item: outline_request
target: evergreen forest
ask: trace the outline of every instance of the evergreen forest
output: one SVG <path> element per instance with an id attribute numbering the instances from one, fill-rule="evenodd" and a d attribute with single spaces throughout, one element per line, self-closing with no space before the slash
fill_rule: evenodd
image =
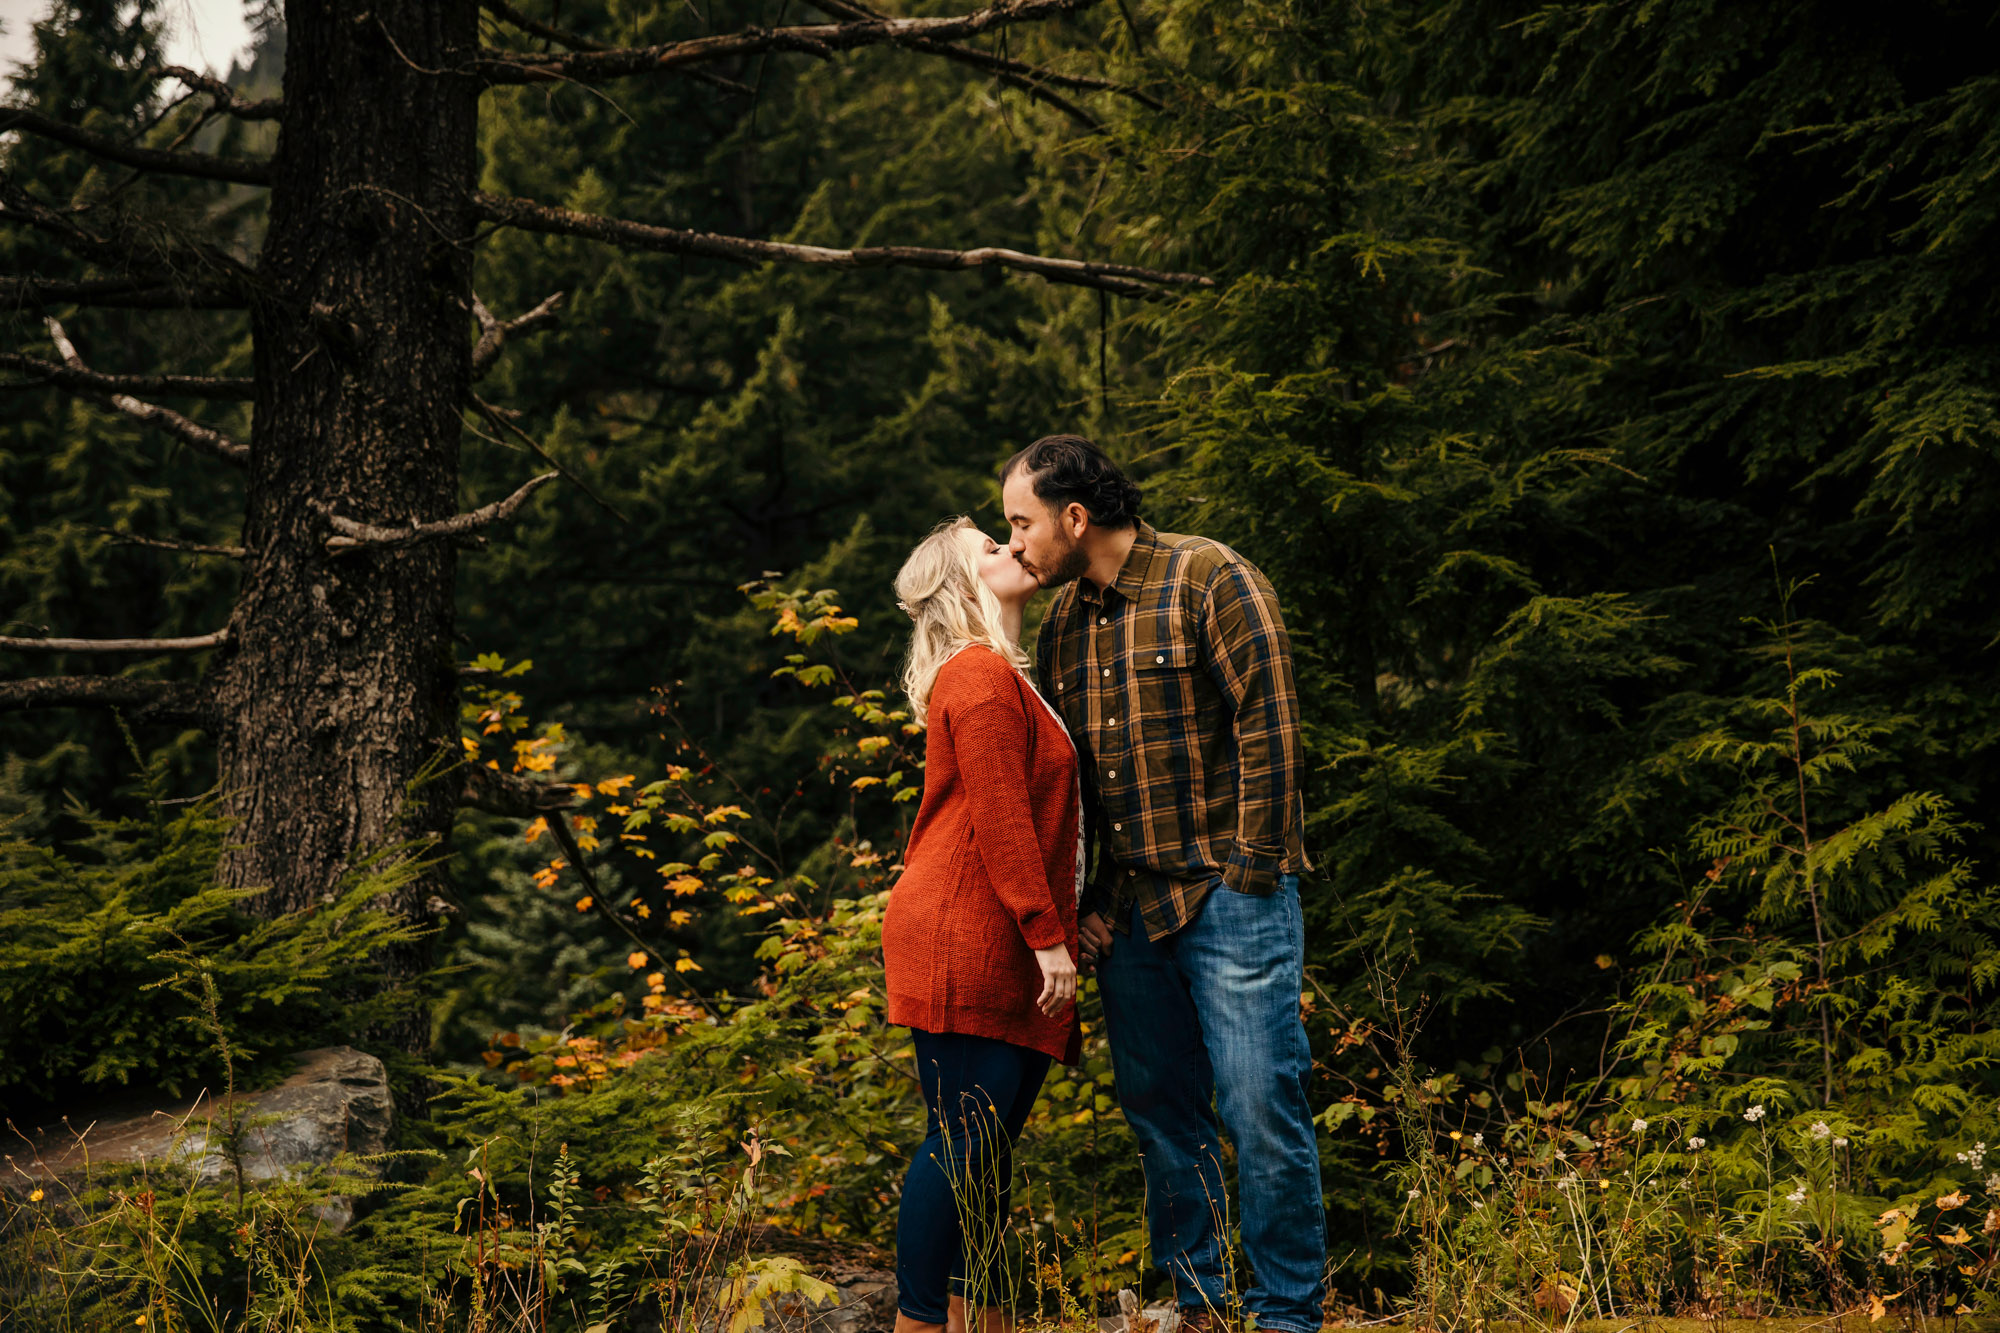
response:
<path id="1" fill-rule="evenodd" d="M 138 1102 L 271 1087 L 302 1049 L 351 1045 L 384 1061 L 396 1108 L 391 1145 L 282 1182 L 175 1169 L 0 1180 L 0 1329 L 773 1329 L 893 1245 L 897 1193 L 924 1120 L 907 1033 L 884 1022 L 880 922 L 923 787 L 924 740 L 896 686 L 907 628 L 891 579 L 938 520 L 963 513 L 1004 541 L 998 467 L 1043 434 L 1095 439 L 1142 483 L 1148 522 L 1226 542 L 1269 575 L 1296 651 L 1308 758 L 1305 1013 L 1328 1231 L 1328 1320 L 1424 1330 L 1848 1315 L 1867 1325 L 1999 1312 L 2000 978 L 2000 11 L 1968 0 L 998 0 L 436 0 L 253 0 L 256 46 L 224 76 L 169 70 L 162 0 L 54 0 L 7 22 L 33 31 L 0 109 L 0 1096 L 14 1134 Z M 1082 1332 L 1169 1287 L 1149 1257 L 1143 1180 L 1088 983 L 1083 1063 L 1052 1072 L 1020 1145 L 1012 1220 L 1024 1322 Z"/>

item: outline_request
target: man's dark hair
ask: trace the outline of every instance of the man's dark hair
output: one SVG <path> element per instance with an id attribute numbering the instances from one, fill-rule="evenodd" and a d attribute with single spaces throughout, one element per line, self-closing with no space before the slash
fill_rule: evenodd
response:
<path id="1" fill-rule="evenodd" d="M 1043 437 L 1010 457 L 999 473 L 1002 484 L 1018 469 L 1028 472 L 1034 494 L 1055 512 L 1073 502 L 1082 504 L 1095 526 L 1111 529 L 1129 528 L 1138 520 L 1143 491 L 1095 444 L 1081 436 L 1063 434 Z"/>

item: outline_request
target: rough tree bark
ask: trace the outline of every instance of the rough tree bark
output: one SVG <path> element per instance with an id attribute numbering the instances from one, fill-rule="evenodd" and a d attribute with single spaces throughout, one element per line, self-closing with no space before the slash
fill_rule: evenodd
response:
<path id="1" fill-rule="evenodd" d="M 227 811 L 237 822 L 225 881 L 265 889 L 259 908 L 269 912 L 305 907 L 329 892 L 352 853 L 409 838 L 443 839 L 459 794 L 446 782 L 411 783 L 456 746 L 456 685 L 451 657 L 455 547 L 443 540 L 394 549 L 329 550 L 330 513 L 387 528 L 446 519 L 456 510 L 461 406 L 470 383 L 471 217 L 467 183 L 475 177 L 478 86 L 469 77 L 444 73 L 477 45 L 477 0 L 366 6 L 323 0 L 288 0 L 283 130 L 272 164 L 269 225 L 253 307 L 256 429 L 248 467 L 244 586 L 216 674 L 219 761 Z M 407 909 L 421 911 L 422 886 Z"/>

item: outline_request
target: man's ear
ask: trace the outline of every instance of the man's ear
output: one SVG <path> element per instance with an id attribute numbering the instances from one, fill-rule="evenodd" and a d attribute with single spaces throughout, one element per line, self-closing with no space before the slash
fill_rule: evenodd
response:
<path id="1" fill-rule="evenodd" d="M 1072 501 L 1064 507 L 1061 517 L 1063 525 L 1067 530 L 1072 540 L 1081 540 L 1087 530 L 1090 520 L 1089 511 L 1078 502 Z"/>

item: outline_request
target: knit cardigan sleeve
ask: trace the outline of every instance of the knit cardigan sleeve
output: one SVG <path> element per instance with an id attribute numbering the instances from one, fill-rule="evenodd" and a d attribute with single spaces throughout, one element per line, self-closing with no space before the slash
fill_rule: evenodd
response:
<path id="1" fill-rule="evenodd" d="M 1042 949 L 1065 943 L 1066 933 L 1050 887 L 1027 796 L 1029 777 L 1028 737 L 1030 725 L 1017 674 L 994 654 L 983 649 L 968 649 L 946 666 L 953 676 L 946 706 L 954 756 L 971 816 L 974 847 L 1003 906 L 1012 914 L 1029 949 Z"/>

